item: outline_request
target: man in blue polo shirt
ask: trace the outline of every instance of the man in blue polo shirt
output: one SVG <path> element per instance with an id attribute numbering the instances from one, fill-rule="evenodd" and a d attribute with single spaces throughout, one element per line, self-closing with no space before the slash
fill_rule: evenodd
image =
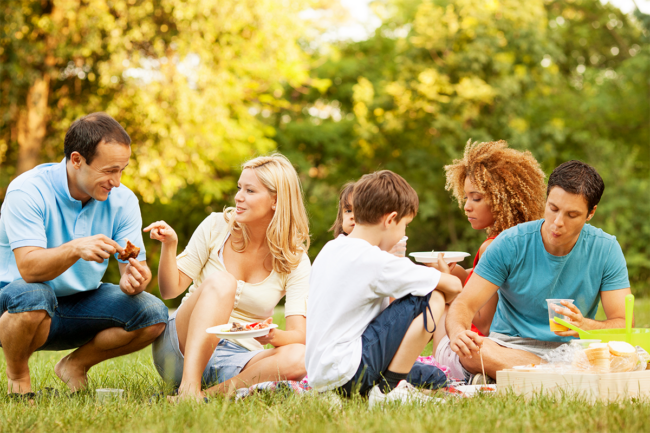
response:
<path id="1" fill-rule="evenodd" d="M 147 266 L 141 231 L 142 222 L 137 197 L 120 182 L 121 174 L 131 158 L 130 137 L 118 122 L 105 113 L 94 113 L 76 120 L 66 133 L 64 145 L 65 159 L 59 163 L 43 164 L 17 177 L 9 186 L 0 212 L 0 342 L 7 362 L 8 391 L 13 397 L 32 397 L 28 360 L 35 350 L 61 350 L 78 348 L 55 365 L 55 372 L 73 392 L 86 386 L 88 369 L 104 360 L 137 351 L 147 346 L 164 330 L 167 320 L 167 309 L 159 299 L 144 291 L 152 276 Z M 101 282 L 111 254 L 123 253 L 126 238 L 141 249 L 137 259 L 119 260 L 120 286 Z"/>
<path id="2" fill-rule="evenodd" d="M 593 217 L 605 187 L 601 177 L 593 167 L 579 161 L 569 161 L 557 167 L 549 178 L 544 219 L 518 225 L 501 233 L 487 249 L 463 291 L 450 307 L 446 322 L 451 349 L 459 355 L 461 363 L 469 375 L 481 372 L 481 362 L 477 352 L 480 345 L 486 374 L 494 379 L 497 371 L 518 365 L 539 364 L 542 356 L 577 334 L 573 331 L 551 332 L 549 325 L 546 299 L 574 299 L 575 305 L 565 302 L 565 307 L 555 310 L 567 316 L 569 322 L 583 329 L 623 328 L 625 323 L 624 297 L 631 292 L 624 255 L 616 238 L 586 223 Z M 477 311 L 499 289 L 499 301 L 488 338 L 481 337 L 470 330 L 471 321 Z M 600 299 L 607 318 L 604 322 L 594 320 Z"/>

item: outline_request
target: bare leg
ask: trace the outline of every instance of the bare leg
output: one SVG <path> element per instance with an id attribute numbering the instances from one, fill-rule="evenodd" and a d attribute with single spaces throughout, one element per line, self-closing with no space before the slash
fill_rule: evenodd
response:
<path id="1" fill-rule="evenodd" d="M 202 397 L 201 389 L 203 372 L 219 340 L 215 335 L 206 333 L 207 328 L 221 324 L 227 323 L 233 308 L 237 282 L 233 276 L 225 272 L 218 272 L 206 279 L 197 290 L 179 310 L 176 319 L 177 332 L 179 341 L 179 347 L 184 356 L 183 374 L 179 391 L 179 397 L 189 396 Z"/>
<path id="2" fill-rule="evenodd" d="M 213 387 L 206 389 L 206 393 L 210 395 L 219 394 L 227 394 L 237 389 L 244 387 L 248 387 L 255 384 L 267 381 L 284 380 L 301 380 L 306 374 L 304 359 L 305 351 L 305 346 L 301 344 L 292 344 L 263 351 L 250 360 L 240 374 Z"/>
<path id="3" fill-rule="evenodd" d="M 8 393 L 26 393 L 31 392 L 31 383 L 28 362 L 32 354 L 47 341 L 50 329 L 51 319 L 45 310 L 34 311 L 12 314 L 5 312 L 0 318 L 0 340 L 7 364 Z"/>
<path id="4" fill-rule="evenodd" d="M 435 356 L 437 348 L 441 340 L 447 335 L 446 330 L 445 322 L 447 313 L 449 309 L 449 305 L 445 305 L 444 311 L 439 321 L 436 321 L 436 329 L 433 336 L 433 347 L 432 354 Z"/>
<path id="5" fill-rule="evenodd" d="M 521 350 L 506 348 L 489 339 L 485 339 L 481 350 L 486 374 L 496 380 L 496 372 L 505 369 L 511 368 L 518 365 L 535 364 L 541 363 L 541 358 L 529 352 Z M 481 373 L 481 361 L 479 356 L 473 356 L 470 358 L 461 356 L 460 361 L 464 368 L 473 374 Z"/>
<path id="6" fill-rule="evenodd" d="M 424 315 L 420 314 L 415 319 L 407 331 L 396 353 L 388 367 L 389 372 L 408 374 L 411 370 L 417 358 L 433 336 L 424 329 Z M 441 318 L 445 310 L 445 299 L 441 292 L 434 290 L 431 295 L 429 304 L 434 317 L 428 317 L 429 324 L 433 319 L 437 325 L 441 322 Z"/>
<path id="7" fill-rule="evenodd" d="M 165 323 L 161 323 L 130 332 L 120 328 L 115 327 L 106 329 L 100 332 L 90 341 L 59 361 L 55 367 L 55 373 L 73 392 L 85 387 L 87 383 L 87 372 L 93 366 L 105 360 L 137 351 L 151 344 L 165 329 Z"/>

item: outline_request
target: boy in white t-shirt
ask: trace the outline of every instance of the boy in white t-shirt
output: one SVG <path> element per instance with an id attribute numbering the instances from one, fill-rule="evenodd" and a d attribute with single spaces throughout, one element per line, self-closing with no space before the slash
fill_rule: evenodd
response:
<path id="1" fill-rule="evenodd" d="M 307 318 L 306 354 L 305 359 L 310 385 L 318 391 L 337 389 L 347 396 L 356 389 L 363 395 L 370 393 L 370 404 L 384 400 L 427 399 L 406 382 L 407 377 L 417 383 L 427 383 L 426 376 L 435 375 L 436 367 L 414 362 L 430 340 L 447 303 L 451 302 L 462 289 L 459 279 L 431 268 L 416 265 L 407 258 L 399 258 L 386 252 L 404 236 L 406 226 L 416 215 L 419 203 L 417 194 L 403 178 L 387 169 L 364 176 L 356 183 L 353 194 L 356 226 L 349 236 L 341 236 L 326 244 L 313 263 L 311 274 Z M 384 297 L 393 297 L 397 300 L 382 312 L 381 305 Z"/>

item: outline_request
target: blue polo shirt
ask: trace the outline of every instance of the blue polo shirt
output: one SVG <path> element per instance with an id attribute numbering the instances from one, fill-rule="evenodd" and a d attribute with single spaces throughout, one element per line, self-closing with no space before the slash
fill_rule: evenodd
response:
<path id="1" fill-rule="evenodd" d="M 550 331 L 546 299 L 574 299 L 574 303 L 585 317 L 595 319 L 601 292 L 630 288 L 625 259 L 620 246 L 614 237 L 591 225 L 585 224 L 573 249 L 566 256 L 555 256 L 547 252 L 543 244 L 541 229 L 544 219 L 521 224 L 504 231 L 491 243 L 482 256 L 474 272 L 499 287 L 499 301 L 490 331 L 512 336 L 559 342 L 568 341 L 571 337 L 560 337 Z"/>
<path id="2" fill-rule="evenodd" d="M 24 247 L 55 248 L 75 239 L 103 234 L 124 246 L 126 237 L 135 245 L 141 248 L 138 260 L 143 262 L 146 257 L 142 236 L 142 222 L 138 200 L 134 193 L 123 185 L 111 190 L 106 201 L 98 201 L 91 199 L 83 206 L 81 201 L 74 199 L 70 194 L 67 181 L 66 162 L 65 157 L 61 163 L 43 164 L 22 174 L 10 183 L 0 213 L 0 288 L 22 277 L 17 268 L 13 249 Z M 66 296 L 98 288 L 108 265 L 108 258 L 102 263 L 80 260 L 54 280 L 46 281 L 58 297 Z"/>

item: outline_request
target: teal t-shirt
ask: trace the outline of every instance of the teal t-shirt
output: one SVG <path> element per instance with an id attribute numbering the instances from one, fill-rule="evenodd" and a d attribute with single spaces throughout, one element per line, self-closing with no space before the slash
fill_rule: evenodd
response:
<path id="1" fill-rule="evenodd" d="M 546 299 L 575 299 L 574 303 L 586 318 L 595 319 L 601 292 L 630 288 L 625 258 L 616 238 L 588 224 L 583 227 L 577 242 L 569 254 L 560 257 L 549 254 L 544 247 L 541 235 L 543 219 L 518 225 L 501 233 L 487 248 L 474 272 L 499 287 L 499 300 L 491 328 L 491 332 L 546 341 L 564 342 L 572 338 L 560 337 L 550 331 Z"/>

